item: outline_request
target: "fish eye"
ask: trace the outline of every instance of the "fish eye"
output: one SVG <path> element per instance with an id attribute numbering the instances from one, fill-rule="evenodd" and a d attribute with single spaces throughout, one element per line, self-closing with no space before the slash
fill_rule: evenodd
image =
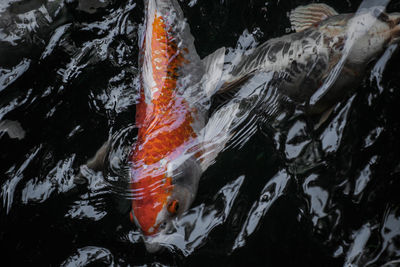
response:
<path id="1" fill-rule="evenodd" d="M 179 208 L 179 204 L 178 200 L 173 200 L 168 206 L 168 211 L 172 214 L 176 214 L 178 212 Z"/>

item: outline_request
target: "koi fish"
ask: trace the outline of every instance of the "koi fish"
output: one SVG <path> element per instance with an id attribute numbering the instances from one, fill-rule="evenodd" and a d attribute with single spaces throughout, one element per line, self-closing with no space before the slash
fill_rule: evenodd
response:
<path id="1" fill-rule="evenodd" d="M 227 76 L 221 91 L 225 91 L 233 87 L 240 88 L 240 85 L 256 76 L 273 73 L 273 81 L 281 94 L 298 104 L 304 104 L 308 114 L 319 114 L 327 110 L 341 100 L 351 88 L 355 88 L 362 79 L 368 65 L 380 56 L 389 45 L 398 43 L 400 39 L 400 13 L 387 14 L 378 8 L 372 10 L 363 10 L 355 14 L 339 14 L 332 8 L 324 4 L 312 4 L 296 8 L 290 14 L 290 20 L 296 32 L 277 38 L 268 40 L 247 55 L 242 56 L 240 61 Z M 329 88 L 320 88 L 327 84 Z"/>
<path id="2" fill-rule="evenodd" d="M 189 208 L 196 194 L 200 176 L 205 168 L 201 159 L 202 149 L 198 147 L 204 135 L 203 130 L 207 121 L 210 98 L 215 90 L 221 76 L 225 52 L 225 48 L 220 49 L 201 61 L 193 45 L 194 39 L 190 33 L 189 27 L 184 18 L 182 10 L 176 0 L 145 0 L 146 8 L 144 36 L 141 47 L 141 89 L 139 102 L 136 109 L 136 124 L 138 128 L 137 142 L 133 147 L 130 159 L 131 165 L 131 180 L 132 206 L 131 219 L 141 230 L 145 236 L 151 236 L 161 232 L 167 232 L 171 225 L 171 221 Z"/>

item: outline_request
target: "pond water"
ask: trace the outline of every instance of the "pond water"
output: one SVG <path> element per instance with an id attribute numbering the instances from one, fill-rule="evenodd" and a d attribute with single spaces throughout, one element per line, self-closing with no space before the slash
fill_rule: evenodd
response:
<path id="1" fill-rule="evenodd" d="M 134 119 L 139 87 L 138 50 L 138 36 L 144 20 L 143 1 L 135 0 L 7 0 L 0 3 L 0 197 L 0 244 L 4 262 L 45 266 L 201 266 L 280 266 L 290 265 L 323 266 L 400 266 L 400 100 L 399 51 L 392 47 L 370 69 L 354 92 L 344 97 L 324 124 L 314 130 L 308 116 L 300 113 L 282 121 L 262 120 L 248 131 L 244 130 L 237 140 L 229 144 L 202 176 L 196 198 L 188 212 L 177 222 L 178 234 L 158 253 L 147 253 L 139 232 L 129 220 L 129 202 L 116 185 L 118 178 L 106 177 L 84 167 L 80 170 L 90 177 L 88 186 L 75 185 L 73 179 L 85 163 L 110 136 L 117 136 L 109 160 L 109 173 L 120 168 L 119 159 L 126 156 L 126 149 L 134 144 L 137 132 Z M 288 12 L 307 1 L 227 0 L 214 1 L 185 0 L 180 2 L 194 37 L 197 51 L 202 58 L 223 46 L 233 53 L 291 32 Z M 340 13 L 355 12 L 362 2 L 350 0 L 324 1 Z M 390 1 L 387 10 L 400 12 L 400 2 Z"/>

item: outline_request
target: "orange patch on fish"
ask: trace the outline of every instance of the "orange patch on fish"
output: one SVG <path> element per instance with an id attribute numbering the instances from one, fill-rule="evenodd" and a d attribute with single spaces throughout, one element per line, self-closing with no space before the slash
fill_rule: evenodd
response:
<path id="1" fill-rule="evenodd" d="M 184 54 L 188 50 L 178 48 L 172 33 L 162 17 L 155 15 L 152 27 L 151 45 L 152 75 L 155 85 L 150 88 L 151 102 L 146 103 L 145 95 L 142 87 L 140 100 L 136 110 L 136 123 L 139 128 L 137 141 L 131 157 L 132 167 L 132 182 L 131 187 L 133 194 L 132 207 L 135 217 L 145 234 L 149 235 L 157 232 L 156 220 L 159 213 L 166 204 L 173 188 L 172 178 L 167 176 L 167 164 L 184 152 L 184 146 L 197 136 L 191 125 L 193 119 L 191 115 L 193 111 L 183 96 L 177 93 L 177 80 L 179 76 L 179 69 L 185 62 Z"/>

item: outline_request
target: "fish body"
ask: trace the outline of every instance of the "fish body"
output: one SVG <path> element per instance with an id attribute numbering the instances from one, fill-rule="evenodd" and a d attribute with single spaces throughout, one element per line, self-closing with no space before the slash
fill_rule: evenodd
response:
<path id="1" fill-rule="evenodd" d="M 222 90 L 233 87 L 257 74 L 274 72 L 275 81 L 279 83 L 278 87 L 280 92 L 296 102 L 307 104 L 311 97 L 323 84 L 345 55 L 346 58 L 339 74 L 327 93 L 315 104 L 306 108 L 310 114 L 319 113 L 335 104 L 345 95 L 347 90 L 359 82 L 369 63 L 381 55 L 389 44 L 397 42 L 400 35 L 400 13 L 386 14 L 380 11 L 375 14 L 367 11 L 356 14 L 339 14 L 327 5 L 321 4 L 312 4 L 307 6 L 302 6 L 292 11 L 290 18 L 293 25 L 297 32 L 267 41 L 242 58 L 240 62 L 233 69 L 226 80 Z M 351 35 L 358 34 L 358 38 L 349 46 Z M 357 28 L 358 25 L 365 25 L 366 29 Z"/>
<path id="2" fill-rule="evenodd" d="M 209 83 L 208 79 L 204 78 L 207 73 L 207 66 L 213 65 L 214 60 L 207 61 L 201 61 L 196 52 L 188 26 L 184 19 L 182 11 L 175 0 L 147 0 L 146 5 L 146 18 L 144 34 L 141 50 L 141 90 L 139 102 L 136 109 L 136 124 L 139 130 L 137 140 L 130 158 L 131 165 L 132 219 L 139 227 L 145 235 L 152 235 L 167 230 L 172 219 L 188 209 L 196 194 L 198 181 L 202 172 L 201 163 L 198 158 L 201 153 L 196 147 L 202 135 L 201 131 L 204 127 L 207 120 L 209 101 L 208 89 L 215 86 Z M 217 56 L 222 74 L 223 51 L 218 52 Z"/>

